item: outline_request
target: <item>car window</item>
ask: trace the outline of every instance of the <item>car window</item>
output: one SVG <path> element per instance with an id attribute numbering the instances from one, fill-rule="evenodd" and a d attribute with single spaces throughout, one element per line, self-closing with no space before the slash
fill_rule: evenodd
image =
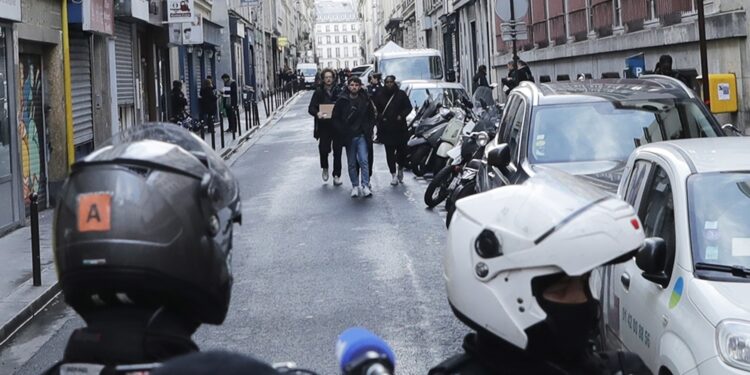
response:
<path id="1" fill-rule="evenodd" d="M 502 116 L 500 124 L 500 128 L 497 134 L 497 144 L 506 143 L 508 138 L 508 135 L 510 127 L 509 124 L 512 124 L 513 120 L 515 117 L 518 106 L 521 101 L 519 97 L 514 95 L 510 98 Z"/>
<path id="2" fill-rule="evenodd" d="M 629 203 L 634 207 L 639 207 L 641 194 L 639 194 L 643 189 L 647 181 L 648 172 L 651 170 L 651 162 L 644 160 L 639 160 L 634 163 L 632 174 L 631 172 L 624 198 Z"/>
<path id="3" fill-rule="evenodd" d="M 625 161 L 636 147 L 653 142 L 678 139 L 721 136 L 712 126 L 710 118 L 704 114 L 696 102 L 686 99 L 653 99 L 649 100 L 634 100 L 576 103 L 540 106 L 535 108 L 531 121 L 529 158 L 532 163 L 549 163 L 595 161 Z"/>
<path id="4" fill-rule="evenodd" d="M 639 210 L 639 217 L 643 225 L 644 234 L 648 237 L 658 237 L 665 240 L 667 251 L 667 274 L 671 275 L 672 267 L 674 262 L 675 246 L 675 232 L 674 205 L 671 184 L 668 175 L 664 169 L 656 165 L 655 167 L 653 178 L 648 185 Z"/>
<path id="5" fill-rule="evenodd" d="M 510 129 L 508 138 L 508 142 L 510 151 L 511 159 L 513 160 L 517 160 L 517 153 L 519 146 L 521 142 L 523 123 L 524 122 L 526 106 L 524 101 L 521 100 L 517 109 L 516 114 L 513 119 L 510 125 Z"/>

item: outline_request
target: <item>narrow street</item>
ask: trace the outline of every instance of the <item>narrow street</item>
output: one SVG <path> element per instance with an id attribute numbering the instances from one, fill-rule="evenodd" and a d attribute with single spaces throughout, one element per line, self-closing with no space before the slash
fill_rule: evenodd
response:
<path id="1" fill-rule="evenodd" d="M 312 118 L 306 113 L 311 91 L 295 101 L 281 119 L 254 134 L 230 160 L 241 186 L 244 223 L 235 230 L 233 257 L 234 286 L 230 312 L 223 326 L 204 326 L 193 336 L 202 350 L 219 349 L 252 354 L 270 362 L 291 361 L 324 374 L 338 373 L 334 348 L 337 335 L 350 326 L 363 326 L 382 336 L 395 349 L 398 374 L 422 374 L 446 357 L 459 351 L 462 337 L 468 330 L 453 317 L 447 302 L 442 276 L 441 256 L 446 232 L 442 215 L 424 208 L 422 197 L 426 183 L 407 173 L 403 184 L 392 188 L 382 146 L 376 145 L 372 198 L 351 199 L 347 172 L 343 172 L 345 184 L 339 187 L 321 181 L 316 142 L 312 136 Z M 0 374 L 37 374 L 61 357 L 68 335 L 83 322 L 58 299 L 17 333 L 0 351 Z"/>

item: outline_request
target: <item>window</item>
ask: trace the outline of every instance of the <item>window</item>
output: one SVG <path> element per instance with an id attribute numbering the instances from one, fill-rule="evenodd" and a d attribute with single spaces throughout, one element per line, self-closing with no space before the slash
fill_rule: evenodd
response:
<path id="1" fill-rule="evenodd" d="M 614 0 L 614 23 L 616 27 L 621 26 L 622 26 L 622 23 L 621 0 Z"/>
<path id="2" fill-rule="evenodd" d="M 332 57 L 331 48 L 327 48 L 327 52 L 326 57 L 328 58 Z"/>
<path id="3" fill-rule="evenodd" d="M 338 25 L 334 25 L 334 31 L 337 32 L 339 31 L 339 29 Z"/>
<path id="4" fill-rule="evenodd" d="M 343 36 L 343 41 L 344 43 L 348 43 L 348 36 L 346 35 Z"/>
<path id="5" fill-rule="evenodd" d="M 326 32 L 330 32 L 330 25 L 326 25 Z"/>
<path id="6" fill-rule="evenodd" d="M 343 56 L 345 57 L 349 57 L 349 49 L 346 47 L 344 47 L 343 50 Z"/>
<path id="7" fill-rule="evenodd" d="M 317 37 L 317 40 L 318 44 L 322 44 L 322 37 Z"/>
<path id="8" fill-rule="evenodd" d="M 336 58 L 340 57 L 340 49 L 341 48 L 337 47 L 335 49 L 335 57 L 338 57 Z"/>
<path id="9" fill-rule="evenodd" d="M 330 61 L 327 62 L 327 67 L 330 68 L 332 67 L 332 62 Z"/>
<path id="10" fill-rule="evenodd" d="M 630 173 L 630 180 L 628 181 L 628 185 L 625 192 L 625 200 L 634 207 L 638 207 L 640 202 L 638 200 L 639 194 L 643 189 L 647 181 L 648 172 L 651 170 L 651 162 L 644 160 L 638 160 L 634 165 L 632 173 Z"/>
<path id="11" fill-rule="evenodd" d="M 336 44 L 340 43 L 340 38 L 339 36 L 335 36 L 335 42 Z"/>
<path id="12" fill-rule="evenodd" d="M 650 184 L 647 188 L 646 195 L 641 199 L 644 201 L 639 208 L 638 213 L 643 225 L 644 233 L 646 237 L 659 237 L 665 240 L 667 253 L 666 268 L 667 275 L 671 277 L 672 267 L 674 263 L 675 245 L 675 235 L 674 206 L 671 186 L 668 175 L 665 170 L 657 165 L 653 178 Z"/>
<path id="13" fill-rule="evenodd" d="M 352 56 L 354 57 L 358 57 L 358 51 L 357 47 L 352 47 Z"/>
<path id="14" fill-rule="evenodd" d="M 326 36 L 326 44 L 330 44 L 331 42 L 331 38 L 330 36 Z"/>
<path id="15" fill-rule="evenodd" d="M 503 116 L 501 119 L 500 127 L 497 136 L 496 144 L 508 143 L 509 131 L 512 124 L 519 105 L 521 101 L 520 97 L 517 95 L 512 95 L 508 100 Z"/>
<path id="16" fill-rule="evenodd" d="M 517 160 L 517 152 L 520 148 L 522 137 L 522 133 L 523 124 L 525 116 L 525 111 L 526 107 L 525 102 L 521 100 L 518 108 L 511 124 L 510 132 L 508 140 L 509 150 L 510 150 L 511 160 Z"/>
<path id="17" fill-rule="evenodd" d="M 352 35 L 352 43 L 357 43 L 357 39 L 356 35 Z"/>

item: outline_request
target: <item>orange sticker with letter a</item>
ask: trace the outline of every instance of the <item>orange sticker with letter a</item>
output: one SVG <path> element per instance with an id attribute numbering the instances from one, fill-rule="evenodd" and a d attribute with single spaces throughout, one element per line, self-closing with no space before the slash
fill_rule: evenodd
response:
<path id="1" fill-rule="evenodd" d="M 78 232 L 99 232 L 111 230 L 111 207 L 112 195 L 109 193 L 92 193 L 79 195 L 78 200 Z"/>

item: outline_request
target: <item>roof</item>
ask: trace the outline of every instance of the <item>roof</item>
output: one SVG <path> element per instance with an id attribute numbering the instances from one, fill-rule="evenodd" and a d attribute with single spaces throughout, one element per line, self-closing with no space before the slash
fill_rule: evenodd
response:
<path id="1" fill-rule="evenodd" d="M 435 80 L 434 81 L 420 80 L 406 80 L 400 82 L 401 86 L 403 87 L 407 86 L 411 88 L 421 89 L 428 88 L 455 88 L 466 89 L 460 83 L 452 82 L 447 82 Z"/>
<path id="2" fill-rule="evenodd" d="M 397 44 L 392 41 L 388 41 L 385 45 L 374 52 L 374 55 L 378 55 L 378 54 L 394 52 L 405 51 L 405 49 L 401 47 Z"/>
<path id="3" fill-rule="evenodd" d="M 750 171 L 750 137 L 713 137 L 709 138 L 702 138 L 686 139 L 654 143 L 643 146 L 640 151 L 667 152 L 682 160 L 692 163 L 697 173 L 703 173 L 733 171 Z"/>
<path id="4" fill-rule="evenodd" d="M 402 57 L 425 56 L 441 56 L 440 50 L 432 49 L 405 49 L 401 48 L 401 50 L 387 51 L 383 51 L 383 49 L 377 51 L 373 54 L 377 57 L 385 57 L 383 56 L 392 57 Z"/>
<path id="5" fill-rule="evenodd" d="M 693 97 L 692 92 L 687 90 L 685 86 L 673 79 L 661 76 L 647 76 L 647 79 L 604 79 L 580 81 L 560 82 L 537 84 L 539 95 L 539 105 L 560 104 L 577 102 L 610 101 L 645 99 L 676 99 L 680 98 L 687 99 Z"/>

